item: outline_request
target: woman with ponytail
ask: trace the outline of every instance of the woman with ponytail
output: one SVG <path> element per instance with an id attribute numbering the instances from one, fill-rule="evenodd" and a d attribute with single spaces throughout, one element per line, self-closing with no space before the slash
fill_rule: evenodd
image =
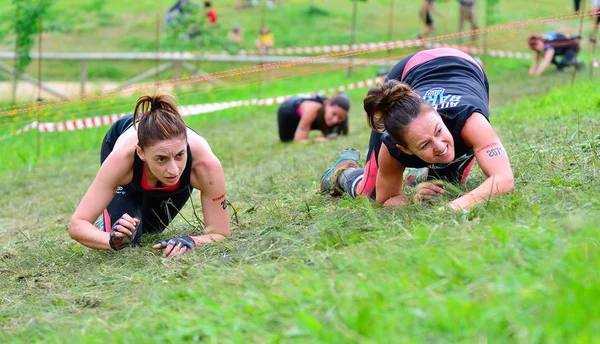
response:
<path id="1" fill-rule="evenodd" d="M 69 226 L 69 235 L 84 246 L 105 250 L 119 250 L 132 245 L 139 245 L 142 234 L 162 232 L 183 207 L 195 189 L 199 189 L 205 227 L 203 235 L 170 238 L 154 245 L 154 249 L 164 249 L 163 256 L 175 256 L 202 244 L 221 240 L 229 236 L 229 219 L 225 194 L 224 174 L 219 160 L 212 152 L 206 140 L 186 126 L 180 114 L 174 97 L 165 93 L 152 96 L 142 96 L 137 100 L 133 114 L 122 117 L 113 124 L 104 137 L 100 155 L 101 166 L 95 178 L 72 217 Z"/>
<path id="2" fill-rule="evenodd" d="M 352 197 L 359 195 L 375 198 L 377 202 L 387 206 L 404 206 L 412 203 L 432 200 L 445 192 L 444 183 L 464 183 L 475 159 L 486 176 L 485 181 L 475 189 L 451 201 L 448 206 L 453 209 L 467 209 L 492 197 L 511 192 L 514 187 L 514 179 L 507 153 L 489 121 L 489 88 L 487 78 L 481 66 L 470 56 L 456 49 L 442 48 L 423 51 L 409 56 L 398 63 L 389 73 L 384 84 L 371 89 L 364 100 L 364 107 L 372 131 L 365 169 L 358 169 L 359 153 L 354 150 L 343 150 L 336 161 L 321 177 L 321 192 L 336 195 L 346 192 Z M 403 186 L 419 183 L 412 198 L 403 193 Z"/>

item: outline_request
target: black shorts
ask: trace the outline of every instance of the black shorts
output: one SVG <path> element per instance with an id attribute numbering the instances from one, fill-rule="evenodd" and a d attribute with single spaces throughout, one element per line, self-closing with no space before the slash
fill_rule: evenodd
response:
<path id="1" fill-rule="evenodd" d="M 288 142 L 293 141 L 298 125 L 300 122 L 300 117 L 297 112 L 298 101 L 293 97 L 282 103 L 278 110 L 277 116 L 278 124 L 279 137 L 282 142 Z"/>
<path id="2" fill-rule="evenodd" d="M 426 12 L 425 20 L 425 24 L 428 26 L 433 26 L 434 22 L 432 17 L 430 13 L 431 12 Z"/>
<path id="3" fill-rule="evenodd" d="M 140 224 L 133 242 L 134 244 L 138 244 L 143 233 L 153 233 L 163 231 L 183 207 L 190 197 L 193 190 L 190 186 L 175 194 L 168 194 L 161 196 L 154 193 L 150 195 L 135 189 L 131 184 L 118 186 L 115 194 L 112 200 L 104 211 L 103 215 L 104 221 L 104 231 L 108 232 L 114 223 L 125 213 L 140 220 Z M 100 158 L 101 165 L 112 151 L 119 136 L 129 128 L 132 124 L 132 115 L 126 115 L 115 122 L 107 132 L 102 143 Z"/>

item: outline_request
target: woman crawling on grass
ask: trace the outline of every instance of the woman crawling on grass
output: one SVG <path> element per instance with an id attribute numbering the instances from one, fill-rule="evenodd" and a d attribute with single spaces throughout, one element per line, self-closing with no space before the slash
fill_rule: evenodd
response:
<path id="1" fill-rule="evenodd" d="M 221 240 L 229 236 L 229 220 L 225 195 L 225 183 L 223 170 L 219 160 L 213 153 L 206 140 L 187 127 L 178 111 L 175 99 L 166 93 L 153 96 L 142 96 L 137 100 L 133 114 L 122 117 L 113 124 L 104 137 L 100 155 L 101 166 L 95 178 L 72 217 L 69 226 L 69 236 L 87 247 L 106 250 L 119 250 L 131 245 L 138 245 L 143 234 L 163 231 L 191 196 L 193 189 L 198 189 L 201 193 L 202 211 L 206 227 L 204 235 L 176 237 L 154 244 L 153 249 L 164 249 L 163 255 L 167 257 L 178 255 L 202 244 Z M 93 223 L 101 214 L 104 218 L 96 222 L 97 228 Z"/>
<path id="2" fill-rule="evenodd" d="M 317 141 L 325 141 L 343 134 L 348 134 L 348 112 L 350 108 L 350 101 L 344 93 L 328 98 L 319 95 L 315 95 L 310 97 L 302 97 L 298 96 L 287 99 L 278 109 L 278 118 L 279 136 L 282 142 L 308 142 L 309 130 L 320 130 L 323 134 L 317 138 Z"/>
<path id="3" fill-rule="evenodd" d="M 336 196 L 346 191 L 352 198 L 361 195 L 371 197 L 384 206 L 403 206 L 424 201 L 430 201 L 445 193 L 445 182 L 463 184 L 475 159 L 487 178 L 483 183 L 473 190 L 449 202 L 448 207 L 455 210 L 466 209 L 499 195 L 511 192 L 514 187 L 514 179 L 508 156 L 500 140 L 489 122 L 489 87 L 487 78 L 481 66 L 470 56 L 456 49 L 442 48 L 422 51 L 409 56 L 398 63 L 389 73 L 384 84 L 371 89 L 364 100 L 364 105 L 372 131 L 365 168 L 358 169 L 359 152 L 345 149 L 321 178 L 321 191 Z M 417 185 L 413 197 L 403 194 L 403 185 Z"/>

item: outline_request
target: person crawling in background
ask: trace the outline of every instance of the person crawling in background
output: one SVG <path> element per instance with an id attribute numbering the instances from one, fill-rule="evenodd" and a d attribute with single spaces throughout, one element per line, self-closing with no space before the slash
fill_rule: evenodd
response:
<path id="1" fill-rule="evenodd" d="M 319 95 L 315 95 L 307 97 L 297 96 L 291 97 L 281 104 L 278 110 L 277 116 L 279 135 L 281 142 L 288 142 L 293 141 L 303 143 L 308 142 L 308 138 L 310 130 L 320 130 L 322 135 L 315 140 L 320 141 L 325 141 L 343 134 L 348 134 L 348 114 L 350 107 L 350 100 L 343 92 L 330 98 Z"/>
<path id="2" fill-rule="evenodd" d="M 556 65 L 558 71 L 563 71 L 565 67 L 574 66 L 578 69 L 582 69 L 584 65 L 583 61 L 578 61 L 576 57 L 580 48 L 579 41 L 579 37 L 572 37 L 568 34 L 553 32 L 549 32 L 541 35 L 531 35 L 528 40 L 529 47 L 536 52 L 533 56 L 532 64 L 529 70 L 529 74 L 533 76 L 539 76 L 545 71 L 550 64 Z M 541 64 L 539 59 L 542 59 Z"/>

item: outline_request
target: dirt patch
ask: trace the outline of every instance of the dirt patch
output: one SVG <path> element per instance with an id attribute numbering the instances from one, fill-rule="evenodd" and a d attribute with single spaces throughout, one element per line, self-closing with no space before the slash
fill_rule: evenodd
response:
<path id="1" fill-rule="evenodd" d="M 48 82 L 44 82 L 45 85 L 63 95 L 67 97 L 77 96 L 81 94 L 81 84 L 78 82 L 71 82 L 52 81 Z M 25 102 L 36 101 L 38 94 L 38 85 L 28 82 L 22 81 L 17 84 L 17 92 L 16 97 L 18 102 Z M 85 87 L 85 93 L 102 92 L 113 90 L 119 86 L 119 84 L 115 82 L 86 82 Z M 0 82 L 0 102 L 12 101 L 13 87 L 12 81 Z M 42 99 L 52 100 L 60 98 L 42 89 L 41 94 Z"/>

